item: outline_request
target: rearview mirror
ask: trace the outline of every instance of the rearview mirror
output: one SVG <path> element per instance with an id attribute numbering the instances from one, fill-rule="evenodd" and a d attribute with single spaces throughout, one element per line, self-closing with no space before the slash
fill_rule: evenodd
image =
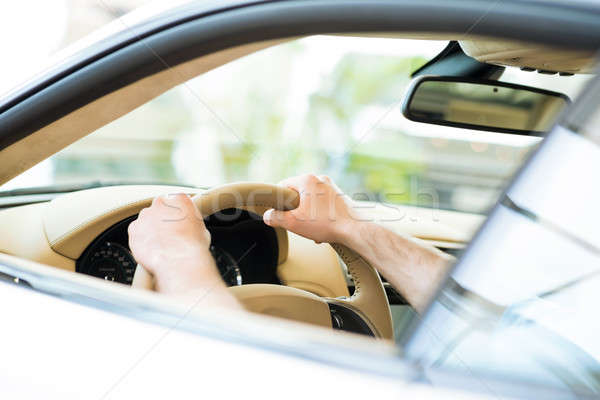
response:
<path id="1" fill-rule="evenodd" d="M 458 77 L 423 76 L 415 80 L 408 91 L 402 110 L 405 117 L 413 121 L 471 129 L 517 134 L 542 136 L 551 128 L 560 113 L 570 102 L 568 97 L 560 93 L 509 83 L 485 80 L 474 80 Z"/>

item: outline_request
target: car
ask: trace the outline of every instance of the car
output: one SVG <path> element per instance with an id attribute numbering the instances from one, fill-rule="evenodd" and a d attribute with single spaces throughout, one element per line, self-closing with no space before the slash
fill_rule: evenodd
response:
<path id="1" fill-rule="evenodd" d="M 596 398 L 600 389 L 599 320 L 594 315 L 598 289 L 597 189 L 599 84 L 595 67 L 600 41 L 600 6 L 589 1 L 382 0 L 231 0 L 165 3 L 128 14 L 58 55 L 54 63 L 0 99 L 0 227 L 0 296 L 5 306 L 3 337 L 6 343 L 0 375 L 7 398 L 235 397 L 287 397 L 402 396 L 434 398 Z M 263 223 L 261 216 L 268 208 L 293 209 L 299 194 L 274 184 L 280 178 L 309 169 L 332 176 L 376 222 L 458 257 L 455 265 L 421 316 L 359 254 L 339 244 L 320 244 Z M 189 305 L 152 292 L 152 281 L 128 250 L 127 227 L 156 196 L 177 192 L 191 194 L 212 236 L 211 251 L 226 283 L 251 313 L 203 307 L 201 297 Z"/>

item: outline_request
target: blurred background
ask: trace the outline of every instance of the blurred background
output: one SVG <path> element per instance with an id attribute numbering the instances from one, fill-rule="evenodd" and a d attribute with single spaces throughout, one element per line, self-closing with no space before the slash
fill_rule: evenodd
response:
<path id="1" fill-rule="evenodd" d="M 288 176 L 308 172 L 331 175 L 342 189 L 360 199 L 425 206 L 484 214 L 497 198 L 503 187 L 540 139 L 421 124 L 408 121 L 401 115 L 401 103 L 412 73 L 447 46 L 446 42 L 339 36 L 315 36 L 289 42 L 255 53 L 209 72 L 173 89 L 118 120 L 77 142 L 3 186 L 1 190 L 62 184 L 84 184 L 92 182 L 176 183 L 203 187 L 241 180 L 276 182 Z M 4 37 L 19 37 L 18 41 L 3 41 L 1 51 L 6 57 L 0 68 L 0 92 L 6 92 L 36 73 L 42 65 L 62 50 L 93 31 L 109 23 L 117 29 L 128 28 L 120 18 L 127 12 L 151 2 L 142 0 L 55 0 L 51 2 L 24 0 L 0 5 L 0 31 Z M 513 69 L 506 70 L 501 79 L 563 92 L 574 97 L 587 80 L 587 76 L 551 77 Z"/>

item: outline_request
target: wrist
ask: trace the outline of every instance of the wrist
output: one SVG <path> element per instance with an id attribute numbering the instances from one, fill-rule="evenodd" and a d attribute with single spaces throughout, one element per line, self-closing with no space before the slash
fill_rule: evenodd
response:
<path id="1" fill-rule="evenodd" d="M 177 268 L 173 268 L 172 272 L 156 276 L 157 287 L 158 291 L 167 294 L 179 294 L 201 289 L 206 290 L 211 290 L 214 288 L 225 287 L 225 284 L 217 271 L 211 271 L 216 267 L 212 266 L 202 265 L 200 263 L 196 265 L 181 265 Z"/>
<path id="2" fill-rule="evenodd" d="M 201 287 L 212 287 L 224 283 L 216 267 L 214 259 L 208 249 L 190 249 L 184 253 L 177 256 L 171 257 L 162 264 L 159 268 L 155 268 L 155 277 L 159 290 L 166 293 L 178 293 Z"/>
<path id="3" fill-rule="evenodd" d="M 364 227 L 369 222 L 357 220 L 350 218 L 337 226 L 334 234 L 335 236 L 335 242 L 343 245 L 350 248 L 355 249 L 358 242 L 360 242 L 359 238 Z"/>

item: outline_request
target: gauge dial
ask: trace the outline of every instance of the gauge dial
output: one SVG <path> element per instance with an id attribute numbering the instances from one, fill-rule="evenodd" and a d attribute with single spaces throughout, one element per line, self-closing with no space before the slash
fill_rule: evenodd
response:
<path id="1" fill-rule="evenodd" d="M 107 280 L 128 284 L 132 283 L 135 270 L 137 264 L 128 249 L 121 245 L 113 242 L 107 242 L 98 247 L 90 257 L 85 269 L 80 272 Z"/>
<path id="2" fill-rule="evenodd" d="M 97 244 L 88 254 L 76 271 L 89 275 L 97 277 L 102 279 L 131 285 L 137 264 L 128 248 L 118 243 L 107 241 L 106 242 Z M 220 274 L 225 282 L 229 286 L 237 286 L 242 284 L 242 277 L 240 268 L 236 261 L 228 252 L 217 246 L 211 246 L 210 250 L 215 260 Z"/>
<path id="3" fill-rule="evenodd" d="M 223 279 L 228 286 L 237 286 L 242 285 L 242 278 L 241 271 L 236 261 L 229 253 L 217 246 L 210 246 L 210 250 L 216 262 L 217 267 Z"/>

